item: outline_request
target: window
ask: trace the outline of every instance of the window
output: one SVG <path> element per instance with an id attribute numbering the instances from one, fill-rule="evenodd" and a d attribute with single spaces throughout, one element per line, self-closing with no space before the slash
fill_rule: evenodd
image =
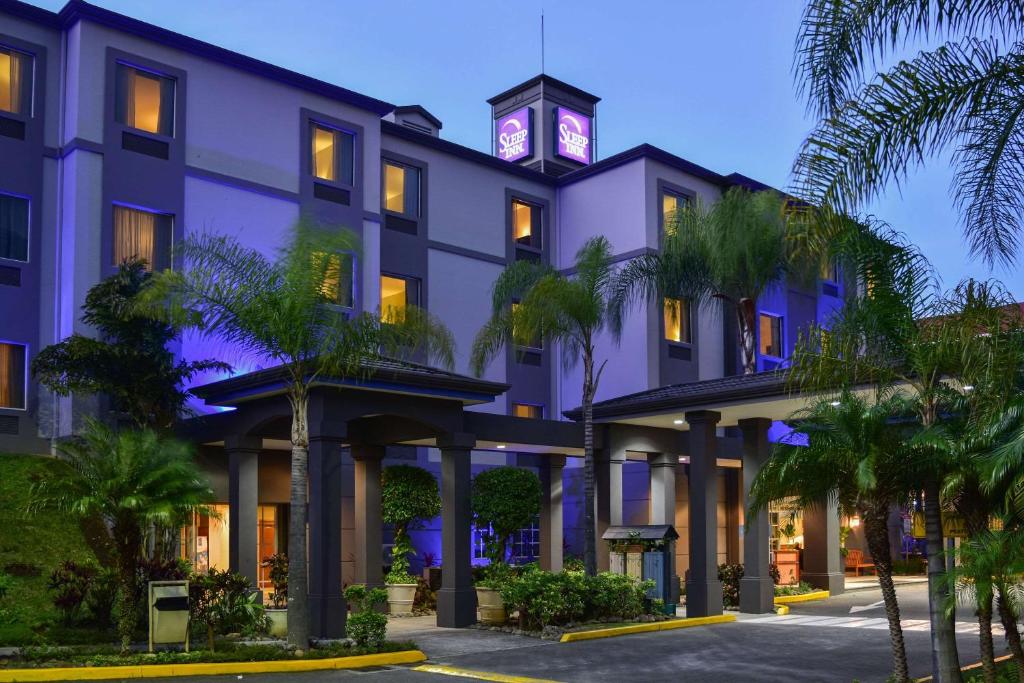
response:
<path id="1" fill-rule="evenodd" d="M 29 200 L 20 197 L 0 195 L 0 258 L 21 261 L 28 261 L 29 213 Z"/>
<path id="2" fill-rule="evenodd" d="M 129 259 L 137 258 L 145 261 L 147 270 L 166 268 L 171 242 L 172 219 L 170 215 L 154 213 L 115 204 L 113 212 L 113 265 L 117 266 Z"/>
<path id="3" fill-rule="evenodd" d="M 516 417 L 531 419 L 543 419 L 543 406 L 539 405 L 520 403 L 512 403 L 512 414 Z"/>
<path id="4" fill-rule="evenodd" d="M 0 342 L 0 408 L 15 409 L 25 409 L 26 367 L 26 346 L 8 342 Z"/>
<path id="5" fill-rule="evenodd" d="M 514 323 L 512 332 L 513 340 L 522 347 L 539 350 L 543 348 L 543 340 L 538 336 L 528 340 L 525 344 L 520 344 L 523 335 L 518 332 Z M 516 316 L 516 312 L 520 304 L 514 301 L 511 305 L 513 320 Z"/>
<path id="6" fill-rule="evenodd" d="M 350 253 L 327 255 L 322 253 L 314 255 L 314 267 L 324 269 L 321 287 L 321 292 L 330 302 L 343 307 L 350 308 L 354 307 L 354 256 Z"/>
<path id="7" fill-rule="evenodd" d="M 277 505 L 258 505 L 258 557 L 260 562 L 259 566 L 258 589 L 272 588 L 270 577 L 270 567 L 265 564 L 279 549 L 277 534 Z"/>
<path id="8" fill-rule="evenodd" d="M 663 191 L 661 205 L 662 229 L 667 234 L 673 233 L 675 229 L 674 224 L 679 211 L 686 207 L 689 202 L 688 198 L 683 195 L 668 191 Z"/>
<path id="9" fill-rule="evenodd" d="M 761 313 L 759 322 L 760 354 L 775 357 L 782 357 L 782 316 Z"/>
<path id="10" fill-rule="evenodd" d="M 541 249 L 542 221 L 541 207 L 514 198 L 512 202 L 512 224 L 513 238 L 517 245 L 525 246 L 537 249 Z"/>
<path id="11" fill-rule="evenodd" d="M 8 112 L 14 114 L 28 114 L 31 110 L 31 87 L 33 58 L 29 55 L 7 48 L 0 46 L 0 111 Z"/>
<path id="12" fill-rule="evenodd" d="M 381 314 L 383 322 L 392 322 L 401 319 L 407 307 L 411 305 L 418 305 L 419 291 L 419 283 L 417 279 L 388 275 L 382 275 L 380 280 L 381 298 Z"/>
<path id="13" fill-rule="evenodd" d="M 419 215 L 419 197 L 420 191 L 419 170 L 412 167 L 400 165 L 389 161 L 384 161 L 384 208 L 388 211 L 405 215 L 414 218 Z"/>
<path id="14" fill-rule="evenodd" d="M 123 64 L 117 64 L 116 102 L 115 115 L 118 122 L 126 126 L 146 132 L 173 137 L 174 114 L 175 80 Z"/>
<path id="15" fill-rule="evenodd" d="M 354 166 L 353 162 L 354 136 L 349 133 L 330 128 L 317 124 L 313 124 L 311 137 L 312 151 L 312 170 L 314 177 L 323 180 L 350 186 L 354 184 Z"/>
<path id="16" fill-rule="evenodd" d="M 832 259 L 822 262 L 820 269 L 820 278 L 829 282 L 838 283 L 838 278 L 839 276 L 837 263 Z"/>
<path id="17" fill-rule="evenodd" d="M 664 315 L 665 340 L 681 343 L 691 343 L 690 306 L 687 300 L 675 298 L 664 298 Z"/>

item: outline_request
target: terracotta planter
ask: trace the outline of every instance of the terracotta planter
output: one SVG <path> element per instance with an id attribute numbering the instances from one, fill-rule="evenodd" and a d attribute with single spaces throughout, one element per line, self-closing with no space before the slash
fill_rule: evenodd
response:
<path id="1" fill-rule="evenodd" d="M 389 614 L 401 614 L 410 614 L 413 610 L 413 605 L 417 588 L 417 584 L 388 584 L 386 588 L 388 595 Z"/>
<path id="2" fill-rule="evenodd" d="M 504 603 L 499 591 L 491 588 L 476 587 L 478 607 L 481 622 L 485 624 L 496 625 L 504 624 L 507 619 L 507 614 Z"/>
<path id="3" fill-rule="evenodd" d="M 287 609 L 275 609 L 267 608 L 265 612 L 270 621 L 269 635 L 279 638 L 287 638 Z"/>

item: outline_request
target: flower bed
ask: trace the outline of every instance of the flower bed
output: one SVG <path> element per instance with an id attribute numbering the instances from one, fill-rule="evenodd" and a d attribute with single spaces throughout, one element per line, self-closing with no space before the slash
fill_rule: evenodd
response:
<path id="1" fill-rule="evenodd" d="M 802 581 L 794 585 L 779 585 L 775 586 L 775 597 L 802 595 L 819 591 L 820 589 L 816 588 L 805 582 Z"/>

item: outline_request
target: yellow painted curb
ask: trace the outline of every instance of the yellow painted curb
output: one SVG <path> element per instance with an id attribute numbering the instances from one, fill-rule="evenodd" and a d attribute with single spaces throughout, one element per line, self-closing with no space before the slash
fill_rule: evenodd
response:
<path id="1" fill-rule="evenodd" d="M 774 598 L 774 604 L 778 605 L 782 605 L 794 603 L 798 603 L 828 599 L 830 596 L 830 591 L 817 591 L 804 594 L 785 596 L 779 596 Z"/>
<path id="2" fill-rule="evenodd" d="M 432 665 L 428 664 L 412 667 L 413 671 L 441 674 L 454 677 L 459 677 L 501 683 L 559 683 L 549 679 L 541 679 L 474 670 L 442 665 Z"/>
<path id="3" fill-rule="evenodd" d="M 124 666 L 17 669 L 0 669 L 0 683 L 98 680 L 206 675 L 244 674 L 295 672 L 360 668 L 374 666 L 415 663 L 425 661 L 426 657 L 420 650 L 405 651 L 335 658 L 212 663 L 139 665 Z"/>
<path id="4" fill-rule="evenodd" d="M 560 639 L 561 643 L 613 637 L 638 633 L 673 630 L 708 625 L 734 622 L 737 618 L 733 615 L 717 615 L 715 616 L 686 618 L 602 629 L 564 633 Z"/>
<path id="5" fill-rule="evenodd" d="M 790 609 L 787 605 L 781 604 L 783 605 L 775 605 L 775 613 L 780 616 L 788 615 L 790 613 Z"/>
<path id="6" fill-rule="evenodd" d="M 965 672 L 980 668 L 984 665 L 980 661 L 960 668 L 961 672 Z M 1006 660 L 1012 659 L 1013 655 L 1011 654 L 1004 655 L 994 658 L 994 662 L 998 664 Z M 915 679 L 915 683 L 929 683 L 934 679 L 930 675 L 922 678 Z"/>

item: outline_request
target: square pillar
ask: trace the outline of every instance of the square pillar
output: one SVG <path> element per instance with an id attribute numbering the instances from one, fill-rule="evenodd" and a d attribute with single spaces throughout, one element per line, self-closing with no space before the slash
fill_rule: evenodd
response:
<path id="1" fill-rule="evenodd" d="M 309 451 L 309 509 L 308 532 L 310 633 L 313 638 L 344 638 L 347 608 L 342 592 L 342 439 L 317 435 L 310 438 Z"/>
<path id="2" fill-rule="evenodd" d="M 539 563 L 542 570 L 557 572 L 562 570 L 564 557 L 563 546 L 564 531 L 563 522 L 563 471 L 566 460 L 566 455 L 541 455 L 539 470 L 542 487 L 542 496 L 539 531 L 540 535 L 540 551 Z"/>
<path id="3" fill-rule="evenodd" d="M 350 448 L 354 464 L 354 538 L 355 582 L 374 587 L 383 586 L 383 529 L 381 491 L 382 463 L 386 449 L 382 446 L 354 445 Z"/>
<path id="4" fill-rule="evenodd" d="M 625 460 L 625 451 L 614 451 L 606 449 L 595 452 L 596 506 L 596 538 L 595 543 L 598 571 L 609 571 L 609 555 L 606 544 L 601 538 L 609 526 L 621 526 L 623 518 L 623 467 Z"/>
<path id="5" fill-rule="evenodd" d="M 442 585 L 437 596 L 437 626 L 453 628 L 468 626 L 476 622 L 476 597 L 471 575 L 471 530 L 472 518 L 470 504 L 471 466 L 471 451 L 476 439 L 471 434 L 457 433 L 438 439 L 438 446 L 441 452 L 442 546 Z"/>
<path id="6" fill-rule="evenodd" d="M 834 498 L 803 509 L 804 542 L 802 578 L 815 587 L 828 591 L 833 595 L 841 594 L 845 587 L 845 570 L 840 551 L 840 526 L 838 502 Z"/>
<path id="7" fill-rule="evenodd" d="M 742 462 L 743 495 L 740 502 L 744 506 L 745 522 L 743 536 L 744 558 L 744 575 L 740 583 L 740 611 L 748 613 L 770 613 L 774 611 L 774 583 L 769 573 L 770 555 L 770 522 L 768 510 L 762 510 L 752 519 L 746 508 L 751 487 L 758 472 L 770 456 L 770 444 L 768 440 L 768 432 L 772 421 L 765 418 L 749 418 L 737 422 L 742 434 L 743 451 Z"/>
<path id="8" fill-rule="evenodd" d="M 695 411 L 684 414 L 689 427 L 690 456 L 689 493 L 689 534 L 690 568 L 687 583 L 687 617 L 719 615 L 723 613 L 722 585 L 718 579 L 717 562 L 717 512 L 718 492 L 716 427 L 721 415 L 713 411 Z"/>
<path id="9" fill-rule="evenodd" d="M 262 438 L 246 436 L 230 436 L 225 439 L 225 451 L 228 457 L 229 485 L 229 570 L 247 576 L 254 589 L 258 584 L 259 559 L 258 554 L 258 533 L 259 453 L 262 447 Z"/>
<path id="10" fill-rule="evenodd" d="M 653 453 L 648 455 L 648 462 L 650 481 L 650 513 L 649 518 L 651 524 L 666 524 L 674 526 L 676 507 L 675 482 L 676 467 L 678 463 L 678 456 L 671 454 L 663 454 Z"/>

